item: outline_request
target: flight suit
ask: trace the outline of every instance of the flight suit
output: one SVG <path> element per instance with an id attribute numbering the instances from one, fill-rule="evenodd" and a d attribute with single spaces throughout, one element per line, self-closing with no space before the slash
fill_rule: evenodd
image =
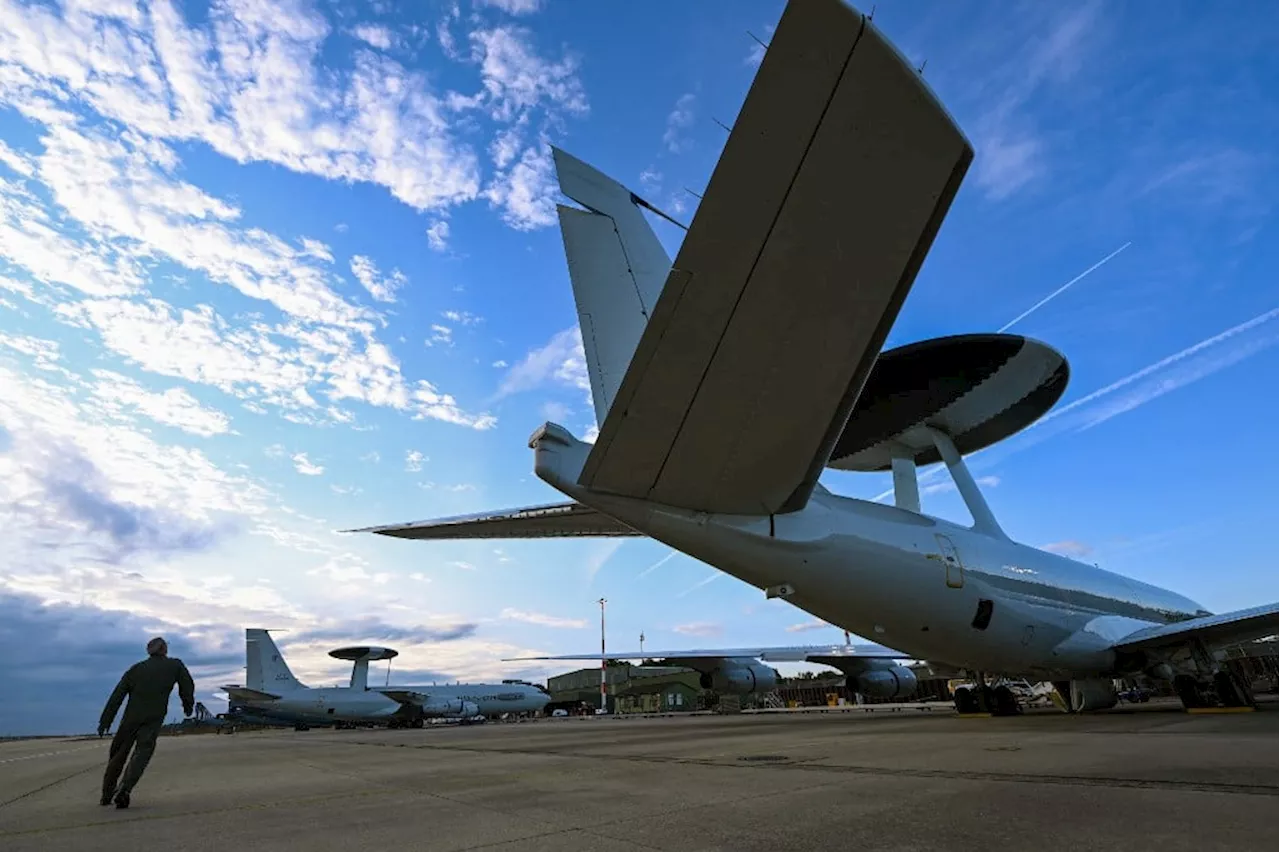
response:
<path id="1" fill-rule="evenodd" d="M 167 713 L 172 687 L 177 684 L 185 715 L 190 715 L 194 707 L 194 683 L 185 665 L 180 659 L 161 655 L 155 655 L 136 664 L 126 671 L 110 696 L 100 718 L 99 731 L 108 730 L 125 696 L 129 699 L 116 734 L 111 743 L 103 784 L 104 799 L 119 791 L 127 793 L 133 789 L 145 770 L 155 749 L 157 738 Z M 116 787 L 123 769 L 125 777 Z"/>

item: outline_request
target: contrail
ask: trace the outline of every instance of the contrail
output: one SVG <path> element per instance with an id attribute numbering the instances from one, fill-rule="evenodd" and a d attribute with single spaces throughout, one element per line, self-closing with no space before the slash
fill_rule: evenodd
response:
<path id="1" fill-rule="evenodd" d="M 679 554 L 679 551 L 672 551 L 636 576 L 636 581 L 646 576 Z"/>
<path id="2" fill-rule="evenodd" d="M 999 329 L 997 333 L 1003 333 L 1017 323 L 1025 318 L 1081 280 L 1102 266 L 1130 246 L 1131 242 L 1126 243 L 1060 287 Z"/>
<path id="3" fill-rule="evenodd" d="M 712 574 L 677 595 L 677 597 L 683 597 L 696 590 L 724 576 L 722 572 L 715 570 Z"/>

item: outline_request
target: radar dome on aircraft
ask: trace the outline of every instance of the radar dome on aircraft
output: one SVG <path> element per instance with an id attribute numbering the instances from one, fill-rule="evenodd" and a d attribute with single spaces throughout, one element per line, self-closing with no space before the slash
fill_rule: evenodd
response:
<path id="1" fill-rule="evenodd" d="M 397 656 L 399 652 L 390 648 L 371 646 L 350 646 L 329 651 L 330 656 L 339 659 L 356 662 L 361 661 L 367 662 L 391 659 Z"/>
<path id="2" fill-rule="evenodd" d="M 369 663 L 373 661 L 389 660 L 397 656 L 399 652 L 393 649 L 376 646 L 349 646 L 329 651 L 330 656 L 339 659 L 353 661 L 353 666 L 350 684 L 351 688 L 362 689 L 368 689 L 367 680 Z"/>
<path id="3" fill-rule="evenodd" d="M 1001 441 L 1032 425 L 1049 411 L 1065 392 L 1070 373 L 1066 357 L 1051 347 L 1036 340 L 1013 334 L 966 334 L 924 340 L 880 353 L 827 465 L 831 468 L 856 471 L 889 471 L 895 455 L 910 457 L 920 467 L 942 461 L 938 447 L 922 427 L 931 427 L 949 435 L 960 455 L 967 455 Z"/>

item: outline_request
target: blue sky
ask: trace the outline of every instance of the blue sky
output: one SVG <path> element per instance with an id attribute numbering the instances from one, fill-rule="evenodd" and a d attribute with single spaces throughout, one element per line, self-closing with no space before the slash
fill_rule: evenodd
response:
<path id="1" fill-rule="evenodd" d="M 202 699 L 239 674 L 243 626 L 273 626 L 303 679 L 336 682 L 345 667 L 323 653 L 340 642 L 395 637 L 405 678 L 539 676 L 554 670 L 498 662 L 503 656 L 595 648 L 599 597 L 609 598 L 610 644 L 666 647 L 838 641 L 840 632 L 651 541 L 576 541 L 428 544 L 336 535 L 338 529 L 557 500 L 532 474 L 527 435 L 548 418 L 586 435 L 594 425 L 554 207 L 558 200 L 546 144 L 560 144 L 687 222 L 706 183 L 760 58 L 749 31 L 767 41 L 782 2 L 598 4 L 505 0 L 401 4 L 244 0 L 181 5 L 105 0 L 34 4 L 0 1 L 0 511 L 8 557 L 0 566 L 0 605 L 13 636 L 39 635 L 56 666 L 25 659 L 13 677 L 37 700 L 0 706 L 0 730 L 88 729 L 118 672 L 161 630 L 195 663 Z M 874 20 L 916 62 L 975 144 L 977 157 L 889 342 L 1006 327 L 1058 346 L 1072 362 L 1072 383 L 1052 418 L 971 460 L 1004 527 L 1016 536 L 1179 591 L 1218 611 L 1276 599 L 1276 60 L 1274 11 L 1246 3 L 1227 16 L 1194 5 L 881 2 Z M 836 491 L 871 499 L 888 486 L 883 476 L 834 474 L 823 479 Z M 925 510 L 961 519 L 964 510 L 941 476 L 926 481 Z M 681 232 L 660 224 L 658 233 L 674 255 Z"/>

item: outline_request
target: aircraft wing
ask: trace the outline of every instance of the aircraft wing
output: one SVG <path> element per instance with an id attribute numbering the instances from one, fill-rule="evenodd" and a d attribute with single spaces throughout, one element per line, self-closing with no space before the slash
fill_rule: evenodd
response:
<path id="1" fill-rule="evenodd" d="M 767 662 L 814 662 L 835 665 L 824 661 L 863 658 L 896 659 L 914 659 L 911 655 L 873 643 L 861 644 L 770 647 L 754 647 L 723 649 L 707 649 L 610 653 L 603 655 L 610 660 L 629 660 L 660 659 L 676 661 L 706 659 L 739 659 L 752 658 Z M 542 656 L 514 658 L 505 661 L 554 660 L 573 661 L 600 661 L 601 653 L 576 655 Z"/>
<path id="2" fill-rule="evenodd" d="M 261 691 L 234 685 L 220 687 L 220 689 L 228 694 L 231 698 L 244 701 L 261 701 L 278 700 L 282 696 Z"/>
<path id="3" fill-rule="evenodd" d="M 973 157 L 973 149 L 920 76 L 864 16 L 838 0 L 788 3 L 578 481 L 584 487 L 698 511 L 765 515 L 803 507 L 826 463 Z"/>
<path id="4" fill-rule="evenodd" d="M 349 530 L 344 532 L 365 532 L 408 539 L 454 539 L 580 537 L 588 536 L 607 537 L 640 536 L 638 532 L 586 506 L 572 502 L 535 506 L 503 511 Z"/>
<path id="5" fill-rule="evenodd" d="M 408 690 L 386 689 L 380 689 L 376 691 L 401 704 L 412 706 L 420 706 L 427 701 L 428 696 Z"/>
<path id="6" fill-rule="evenodd" d="M 1117 651 L 1131 651 L 1181 644 L 1192 638 L 1199 638 L 1210 648 L 1220 648 L 1275 635 L 1280 631 L 1280 604 L 1272 604 L 1141 629 L 1125 637 L 1114 646 Z"/>

